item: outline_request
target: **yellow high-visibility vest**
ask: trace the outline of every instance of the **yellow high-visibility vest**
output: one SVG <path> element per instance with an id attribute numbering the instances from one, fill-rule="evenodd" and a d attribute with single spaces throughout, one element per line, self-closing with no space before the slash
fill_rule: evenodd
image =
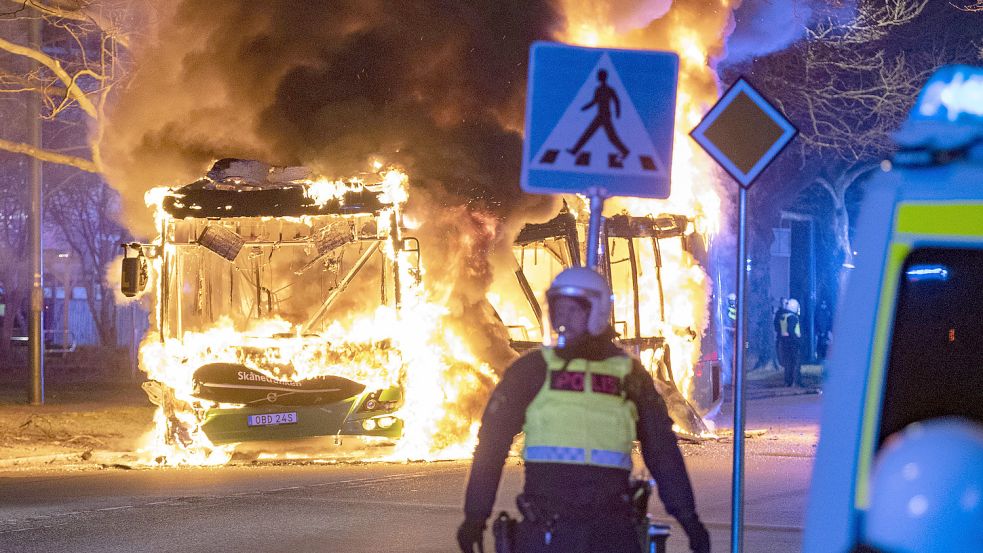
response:
<path id="1" fill-rule="evenodd" d="M 631 469 L 631 451 L 636 437 L 637 407 L 627 397 L 624 387 L 625 378 L 632 370 L 632 359 L 626 356 L 615 356 L 602 361 L 574 359 L 569 362 L 559 357 L 552 348 L 543 347 L 542 353 L 547 365 L 547 374 L 542 388 L 527 409 L 524 428 L 525 438 L 523 457 L 527 463 L 544 462 L 578 464 Z"/>
<path id="2" fill-rule="evenodd" d="M 780 322 L 781 336 L 786 337 L 790 336 L 790 331 L 788 325 L 788 318 L 794 314 L 792 313 L 786 313 L 781 315 Z M 795 337 L 801 337 L 800 326 L 797 320 L 792 332 Z"/>

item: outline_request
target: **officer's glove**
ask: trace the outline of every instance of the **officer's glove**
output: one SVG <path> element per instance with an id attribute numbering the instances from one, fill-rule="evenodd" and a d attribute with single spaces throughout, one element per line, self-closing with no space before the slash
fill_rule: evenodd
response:
<path id="1" fill-rule="evenodd" d="M 710 539 L 708 531 L 695 513 L 688 517 L 679 519 L 679 521 L 689 540 L 689 544 L 690 550 L 694 553 L 710 553 Z"/>
<path id="2" fill-rule="evenodd" d="M 483 544 L 483 533 L 486 527 L 485 519 L 473 518 L 468 517 L 460 526 L 457 531 L 457 540 L 462 553 L 484 553 Z"/>

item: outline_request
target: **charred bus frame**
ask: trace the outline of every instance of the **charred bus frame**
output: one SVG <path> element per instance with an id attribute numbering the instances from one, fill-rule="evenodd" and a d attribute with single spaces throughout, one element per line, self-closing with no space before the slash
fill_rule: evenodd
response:
<path id="1" fill-rule="evenodd" d="M 125 294 L 146 285 L 146 258 L 159 258 L 159 305 L 156 320 L 161 342 L 181 338 L 194 323 L 184 324 L 186 271 L 182 260 L 189 254 L 198 260 L 198 282 L 192 285 L 197 312 L 210 311 L 196 321 L 205 328 L 224 313 L 211 313 L 211 288 L 203 275 L 210 268 L 228 268 L 229 306 L 246 295 L 243 286 L 233 294 L 239 274 L 251 288 L 248 309 L 239 314 L 247 321 L 260 320 L 277 313 L 281 304 L 274 285 L 264 286 L 261 273 L 267 268 L 274 283 L 273 255 L 285 248 L 303 248 L 297 257 L 304 264 L 291 275 L 299 277 L 320 264 L 336 264 L 335 282 L 312 311 L 305 311 L 302 319 L 293 321 L 304 338 L 326 324 L 330 309 L 374 257 L 379 260 L 379 304 L 399 308 L 402 301 L 400 275 L 404 268 L 411 278 L 419 278 L 419 242 L 413 237 L 404 237 L 398 209 L 380 199 L 383 193 L 379 185 L 351 189 L 327 201 L 315 202 L 302 182 L 256 189 L 204 179 L 170 192 L 160 206 L 168 216 L 162 218 L 158 243 L 123 245 L 133 256 L 124 261 L 122 282 Z M 195 396 L 204 404 L 197 416 L 203 430 L 213 443 L 290 439 L 317 436 L 362 435 L 395 438 L 402 433 L 402 421 L 392 415 L 402 404 L 402 390 L 394 388 L 376 390 L 340 377 L 319 377 L 313 380 L 328 382 L 323 393 L 313 381 L 301 381 L 307 395 L 297 397 L 297 385 L 286 374 L 282 380 L 258 377 L 262 374 L 237 363 L 208 363 L 195 371 Z M 222 388 L 245 388 L 250 382 L 224 383 L 222 374 L 247 374 L 267 388 L 283 385 L 283 393 L 273 392 L 267 406 L 252 390 L 242 390 L 250 396 L 239 408 L 214 404 L 219 390 L 199 381 L 200 372 Z M 162 401 L 172 396 L 158 382 L 147 394 Z M 355 245 L 355 261 L 342 264 L 345 248 Z M 249 254 L 252 266 L 241 267 L 240 252 Z M 256 418 L 286 422 L 282 424 L 253 424 Z M 248 344 L 242 343 L 240 358 L 251 358 Z M 173 428 L 168 435 L 179 439 L 185 429 Z M 337 398 L 338 390 L 347 390 L 345 398 Z M 227 263 L 208 255 L 206 249 Z"/>

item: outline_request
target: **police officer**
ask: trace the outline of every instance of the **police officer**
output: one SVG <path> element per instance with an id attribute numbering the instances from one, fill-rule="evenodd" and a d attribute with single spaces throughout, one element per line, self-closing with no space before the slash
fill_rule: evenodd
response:
<path id="1" fill-rule="evenodd" d="M 735 353 L 737 312 L 736 297 L 736 293 L 729 293 L 726 297 L 726 312 L 724 320 L 723 346 L 722 357 L 727 361 L 727 369 L 724 374 L 723 383 L 730 384 L 736 367 L 736 362 Z"/>
<path id="2" fill-rule="evenodd" d="M 826 300 L 822 300 L 817 308 L 815 316 L 816 355 L 819 360 L 824 360 L 826 357 L 831 335 L 832 325 L 832 313 Z"/>
<path id="3" fill-rule="evenodd" d="M 778 324 L 777 328 L 778 334 L 777 342 L 779 362 L 784 369 L 784 382 L 786 387 L 797 386 L 802 387 L 800 357 L 800 350 L 801 332 L 799 320 L 800 310 L 799 302 L 792 298 L 787 301 L 786 307 L 777 318 Z"/>
<path id="4" fill-rule="evenodd" d="M 780 352 L 781 348 L 780 344 L 782 319 L 788 311 L 787 306 L 788 300 L 782 296 L 779 301 L 779 306 L 775 311 L 773 317 L 773 326 L 775 334 L 774 353 L 774 358 L 776 365 L 780 367 L 782 365 Z"/>
<path id="5" fill-rule="evenodd" d="M 456 535 L 462 552 L 483 551 L 483 530 L 491 513 L 503 466 L 515 434 L 524 431 L 525 480 L 523 493 L 516 499 L 524 518 L 516 528 L 516 552 L 592 553 L 641 551 L 629 499 L 631 452 L 636 437 L 640 442 L 643 459 L 657 483 L 659 495 L 668 512 L 677 519 L 688 537 L 691 551 L 702 553 L 710 552 L 709 534 L 696 513 L 693 492 L 665 404 L 655 389 L 652 379 L 640 364 L 612 342 L 614 334 L 610 326 L 611 292 L 604 278 L 588 268 L 570 268 L 558 274 L 547 293 L 551 324 L 559 336 L 556 347 L 544 347 L 521 356 L 504 374 L 485 408 L 466 493 L 465 518 Z"/>

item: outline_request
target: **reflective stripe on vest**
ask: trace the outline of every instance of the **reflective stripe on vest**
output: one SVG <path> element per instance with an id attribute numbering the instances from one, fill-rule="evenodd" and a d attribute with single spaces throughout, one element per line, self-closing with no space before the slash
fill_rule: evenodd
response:
<path id="1" fill-rule="evenodd" d="M 526 446 L 524 456 L 526 460 L 532 462 L 552 462 L 586 464 L 586 450 L 582 448 L 547 446 Z M 632 467 L 631 454 L 618 451 L 591 449 L 592 464 L 626 469 L 630 471 Z"/>
<path id="2" fill-rule="evenodd" d="M 548 462 L 600 466 L 631 470 L 631 449 L 636 436 L 637 411 L 633 402 L 627 399 L 624 389 L 624 379 L 632 369 L 632 359 L 625 356 L 617 356 L 602 361 L 572 360 L 568 363 L 557 355 L 551 348 L 543 348 L 542 353 L 547 365 L 546 377 L 543 386 L 526 411 L 524 459 L 528 462 Z"/>

